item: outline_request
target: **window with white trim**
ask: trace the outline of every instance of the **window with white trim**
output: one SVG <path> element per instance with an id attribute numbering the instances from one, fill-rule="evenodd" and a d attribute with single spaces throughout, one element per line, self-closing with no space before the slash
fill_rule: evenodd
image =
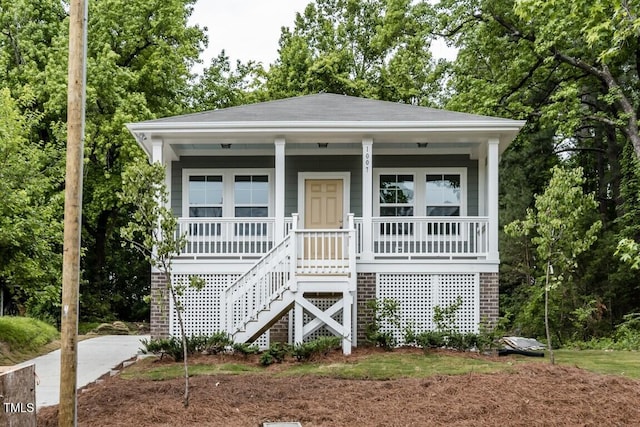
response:
<path id="1" fill-rule="evenodd" d="M 189 217 L 222 217 L 223 203 L 223 180 L 221 175 L 190 175 L 188 185 L 188 213 Z"/>
<path id="2" fill-rule="evenodd" d="M 461 178 L 460 174 L 444 174 L 427 174 L 425 190 L 426 212 L 426 216 L 461 216 L 462 197 Z"/>
<path id="3" fill-rule="evenodd" d="M 234 179 L 234 216 L 250 218 L 268 217 L 269 211 L 269 179 L 268 175 L 236 175 Z M 241 224 L 235 224 L 235 231 L 236 235 L 245 236 L 262 236 L 267 234 L 267 227 L 265 223 L 256 223 L 248 222 Z"/>
<path id="4" fill-rule="evenodd" d="M 380 216 L 399 217 L 414 216 L 414 211 L 415 195 L 414 178 L 414 174 L 381 174 L 379 177 L 379 204 Z M 381 234 L 412 234 L 414 225 L 405 223 L 383 223 L 380 230 Z"/>
<path id="5" fill-rule="evenodd" d="M 467 169 L 463 167 L 423 167 L 421 168 L 374 168 L 374 191 L 377 195 L 374 201 L 374 215 L 382 217 L 393 216 L 397 217 L 456 216 L 467 216 Z"/>
<path id="6" fill-rule="evenodd" d="M 414 175 L 410 174 L 381 174 L 379 177 L 379 202 L 380 216 L 414 216 Z"/>
<path id="7" fill-rule="evenodd" d="M 235 217 L 268 217 L 269 192 L 269 181 L 267 175 L 236 175 L 234 185 Z"/>

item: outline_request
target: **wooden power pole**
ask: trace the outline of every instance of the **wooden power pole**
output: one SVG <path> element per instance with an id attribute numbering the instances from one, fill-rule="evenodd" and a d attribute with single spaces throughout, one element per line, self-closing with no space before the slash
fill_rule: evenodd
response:
<path id="1" fill-rule="evenodd" d="M 66 165 L 63 257 L 62 292 L 60 397 L 58 422 L 60 427 L 77 426 L 77 343 L 79 292 L 81 228 L 82 208 L 82 181 L 86 85 L 87 0 L 71 0 L 70 5 L 68 84 L 67 148 Z"/>

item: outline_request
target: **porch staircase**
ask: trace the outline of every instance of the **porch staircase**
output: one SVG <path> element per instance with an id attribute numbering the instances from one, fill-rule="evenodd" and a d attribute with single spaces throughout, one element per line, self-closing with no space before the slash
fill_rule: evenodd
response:
<path id="1" fill-rule="evenodd" d="M 290 289 L 295 282 L 294 259 L 291 247 L 293 243 L 293 235 L 289 234 L 280 243 L 275 246 L 224 292 L 222 301 L 226 318 L 223 324 L 227 324 L 227 329 L 235 342 L 251 342 L 255 340 L 274 324 L 279 318 L 294 305 L 294 294 Z"/>
<path id="2" fill-rule="evenodd" d="M 317 330 L 325 322 L 331 330 L 339 330 L 344 339 L 351 340 L 351 325 L 347 329 L 342 325 L 337 324 L 330 316 L 337 311 L 335 305 L 326 314 L 304 299 L 304 292 L 346 292 L 355 291 L 355 229 L 353 225 L 353 216 L 349 215 L 349 230 L 291 230 L 287 236 L 259 260 L 221 295 L 221 303 L 223 316 L 222 323 L 235 342 L 252 342 L 265 332 L 286 313 L 296 306 L 296 315 L 302 323 L 302 307 L 317 318 L 305 326 L 298 322 L 297 328 L 306 331 Z M 350 312 L 352 300 L 351 295 L 344 301 L 349 301 Z M 299 339 L 304 337 L 301 330 L 297 335 Z"/>

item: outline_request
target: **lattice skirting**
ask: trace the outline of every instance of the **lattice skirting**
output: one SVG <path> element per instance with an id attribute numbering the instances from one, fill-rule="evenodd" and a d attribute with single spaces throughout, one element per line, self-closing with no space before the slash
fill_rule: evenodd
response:
<path id="1" fill-rule="evenodd" d="M 462 304 L 456 315 L 456 326 L 460 332 L 477 332 L 480 319 L 479 308 L 479 273 L 463 274 L 388 274 L 378 273 L 376 283 L 376 299 L 392 298 L 399 303 L 400 327 L 383 324 L 383 330 L 392 331 L 399 343 L 404 343 L 405 328 L 410 327 L 416 333 L 429 330 L 434 330 L 436 326 L 433 321 L 434 307 L 438 306 L 445 308 L 457 302 L 459 295 L 462 299 Z"/>
<path id="2" fill-rule="evenodd" d="M 183 286 L 187 289 L 179 299 L 183 309 L 182 314 L 185 325 L 185 332 L 186 336 L 197 335 L 210 335 L 224 330 L 221 320 L 221 293 L 236 281 L 240 274 L 203 274 L 197 275 L 206 281 L 203 289 L 199 290 L 188 287 L 190 274 L 174 274 L 172 278 L 174 286 Z M 170 311 L 171 315 L 169 325 L 170 334 L 174 336 L 181 336 L 177 313 L 174 309 L 174 303 L 170 298 Z M 255 343 L 264 348 L 269 346 L 268 332 L 258 338 Z"/>

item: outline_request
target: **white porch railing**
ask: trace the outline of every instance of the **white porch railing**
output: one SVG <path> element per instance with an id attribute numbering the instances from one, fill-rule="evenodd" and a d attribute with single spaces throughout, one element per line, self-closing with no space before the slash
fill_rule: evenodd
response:
<path id="1" fill-rule="evenodd" d="M 380 257 L 486 257 L 488 252 L 488 217 L 373 217 L 371 230 L 373 250 L 374 255 Z"/>
<path id="2" fill-rule="evenodd" d="M 281 296 L 284 291 L 290 287 L 292 270 L 291 265 L 292 239 L 290 234 L 257 262 L 257 263 L 222 294 L 222 311 L 225 315 L 224 324 L 229 332 L 233 334 L 242 328 L 250 321 L 255 319 L 260 311 L 268 309 L 271 302 Z"/>
<path id="3" fill-rule="evenodd" d="M 374 217 L 369 232 L 371 239 L 371 247 L 374 257 L 397 257 L 408 258 L 415 257 L 482 258 L 488 255 L 488 217 Z M 181 255 L 189 257 L 213 257 L 228 258 L 239 257 L 260 258 L 274 247 L 276 242 L 274 218 L 179 218 L 179 231 L 187 236 L 187 245 Z M 314 274 L 319 267 L 327 274 L 343 274 L 348 239 L 344 238 L 349 230 L 301 230 L 295 229 L 296 246 L 304 250 L 297 262 L 299 267 L 308 274 Z M 351 229 L 355 229 L 355 250 L 358 255 L 363 251 L 366 230 L 361 218 L 354 218 Z M 285 218 L 284 228 L 286 236 L 294 230 L 294 218 Z M 314 261 L 320 254 L 323 258 L 323 266 Z"/>
<path id="4" fill-rule="evenodd" d="M 183 256 L 205 256 L 236 257 L 240 256 L 259 257 L 269 252 L 274 245 L 275 225 L 275 218 L 178 218 L 178 233 L 186 236 L 187 240 L 186 246 L 181 254 Z"/>
<path id="5" fill-rule="evenodd" d="M 354 218 L 351 213 L 348 217 L 348 229 L 313 229 L 293 230 L 296 246 L 297 274 L 330 275 L 348 275 L 354 271 L 355 265 L 356 245 L 354 223 Z"/>
<path id="6" fill-rule="evenodd" d="M 348 229 L 332 230 L 295 230 L 298 216 L 294 214 L 292 229 L 286 237 L 266 254 L 221 295 L 221 306 L 225 317 L 223 321 L 228 332 L 232 334 L 245 330 L 248 323 L 253 321 L 268 322 L 273 320 L 262 314 L 271 310 L 273 303 L 288 303 L 282 299 L 287 290 L 297 290 L 297 276 L 319 275 L 342 276 L 355 277 L 355 233 L 353 215 L 348 215 Z M 263 325 L 261 324 L 256 326 L 260 332 Z M 266 321 L 260 317 L 267 317 Z"/>

